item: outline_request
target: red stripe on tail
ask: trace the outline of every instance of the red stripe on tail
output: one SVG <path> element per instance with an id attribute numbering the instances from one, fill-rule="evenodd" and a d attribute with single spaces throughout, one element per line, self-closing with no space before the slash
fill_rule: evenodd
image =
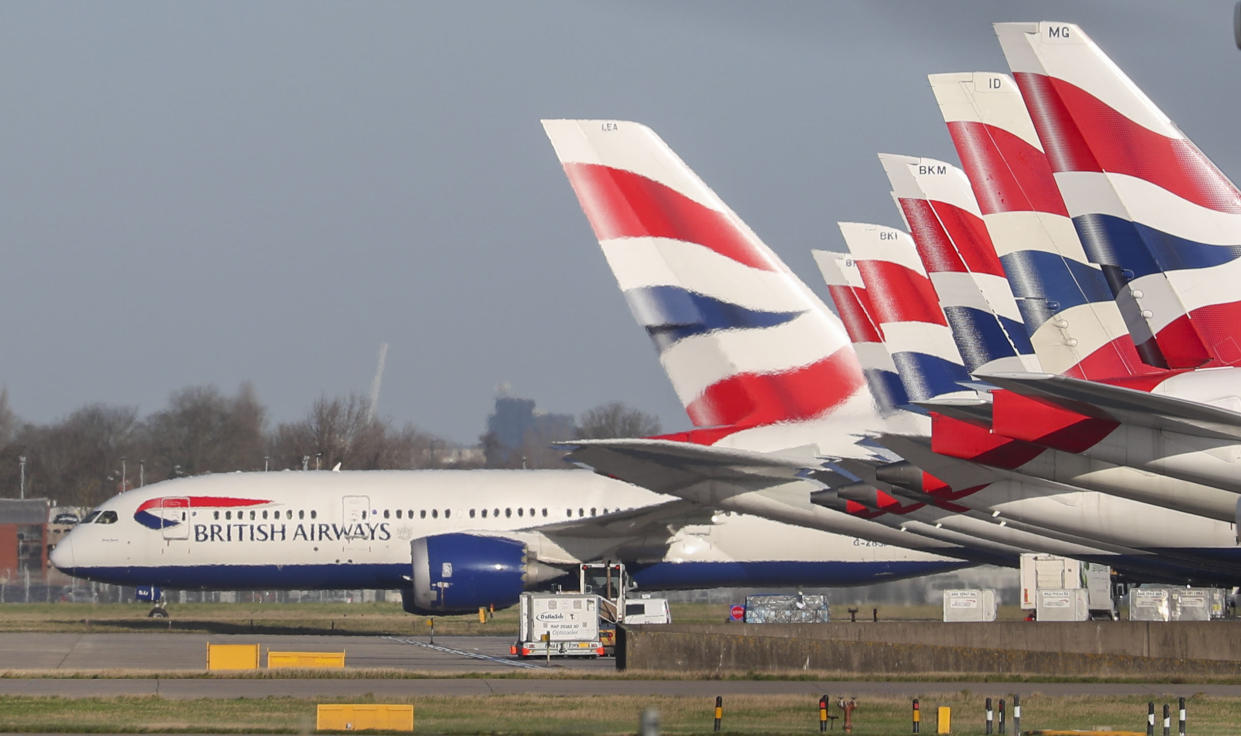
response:
<path id="1" fill-rule="evenodd" d="M 1044 153 L 1021 138 L 1003 129 L 979 122 L 955 121 L 948 123 L 949 131 L 973 189 L 982 214 L 986 215 L 1004 212 L 1025 211 L 1043 212 L 1067 217 L 1068 213 Z"/>
<path id="2" fill-rule="evenodd" d="M 564 170 L 597 237 L 600 241 L 626 237 L 661 237 L 697 244 L 750 267 L 767 271 L 782 271 L 777 262 L 753 243 L 749 235 L 724 213 L 706 207 L 667 186 L 632 172 L 595 164 L 565 163 Z"/>
<path id="3" fill-rule="evenodd" d="M 694 426 L 740 425 L 751 427 L 818 417 L 843 403 L 864 386 L 864 378 L 852 349 L 846 347 L 815 363 L 780 373 L 766 374 L 742 374 L 731 376 L 710 386 L 686 408 Z"/>
<path id="4" fill-rule="evenodd" d="M 1241 194 L 1201 151 L 1189 140 L 1169 138 L 1139 125 L 1089 93 L 1064 80 L 1031 73 L 1017 73 L 1016 79 L 1055 171 L 1101 171 L 1129 175 L 1152 183 L 1188 201 L 1221 212 L 1241 215 Z"/>

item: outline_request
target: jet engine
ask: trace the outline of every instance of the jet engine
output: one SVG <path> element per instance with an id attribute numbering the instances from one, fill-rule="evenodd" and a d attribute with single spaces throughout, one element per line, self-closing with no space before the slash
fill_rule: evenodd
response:
<path id="1" fill-rule="evenodd" d="M 522 542 L 503 537 L 464 533 L 447 533 L 414 539 L 411 543 L 411 587 L 402 590 L 402 604 L 407 612 L 423 615 L 475 612 L 479 607 L 493 605 L 498 609 L 515 604 L 523 590 L 542 586 L 550 581 L 567 574 L 564 570 L 531 559 L 526 545 Z"/>

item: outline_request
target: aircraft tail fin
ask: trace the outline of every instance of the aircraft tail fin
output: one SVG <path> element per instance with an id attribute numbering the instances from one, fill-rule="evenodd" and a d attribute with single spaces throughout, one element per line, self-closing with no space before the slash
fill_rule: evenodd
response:
<path id="1" fill-rule="evenodd" d="M 1090 259 L 1100 265 L 1128 322 L 1145 321 L 1146 334 L 1134 334 L 1140 350 L 1147 339 L 1156 342 L 1168 368 L 1193 368 L 1210 362 L 1235 363 L 1241 361 L 1240 335 L 1241 301 L 1235 298 L 1235 285 L 1241 274 L 1241 193 L 1078 26 L 1067 23 L 997 23 L 995 29 L 1049 160 L 1068 210 Z"/>
<path id="2" fill-rule="evenodd" d="M 543 125 L 636 320 L 645 328 L 693 424 L 698 427 L 730 426 L 747 427 L 814 419 L 831 414 L 865 389 L 863 375 L 840 322 L 731 209 L 651 129 L 634 122 L 591 120 L 544 120 Z"/>
<path id="3" fill-rule="evenodd" d="M 1045 371 L 1094 379 L 1141 374 L 1167 362 L 1158 354 L 1147 364 L 1138 354 L 1129 329 L 1115 302 L 1102 271 L 1088 259 L 1070 219 L 1049 164 L 1016 85 L 1008 75 L 988 72 L 930 74 L 931 85 L 1015 298 L 1036 355 Z M 1158 351 L 1152 341 L 1147 349 Z"/>
<path id="4" fill-rule="evenodd" d="M 860 274 L 853 260 L 844 254 L 817 250 L 812 253 L 856 353 L 875 401 L 881 411 L 890 412 L 909 405 L 909 399 L 891 356 L 883 342 L 882 331 L 876 319 Z"/>
<path id="5" fill-rule="evenodd" d="M 863 282 L 882 335 L 910 399 L 916 402 L 963 391 L 961 384 L 970 380 L 934 289 L 919 260 L 911 237 L 905 232 L 889 227 L 857 223 L 838 223 Z"/>
<path id="6" fill-rule="evenodd" d="M 1037 371 L 1039 366 L 1015 300 L 965 174 L 953 165 L 931 159 L 879 154 L 893 189 L 893 194 L 912 235 L 918 253 L 938 297 L 968 372 L 1002 370 L 1002 366 L 1020 366 L 1020 370 Z"/>

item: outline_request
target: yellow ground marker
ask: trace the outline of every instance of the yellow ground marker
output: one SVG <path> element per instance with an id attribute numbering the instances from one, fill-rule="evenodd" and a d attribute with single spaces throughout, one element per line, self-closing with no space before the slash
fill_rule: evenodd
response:
<path id="1" fill-rule="evenodd" d="M 208 671 L 223 670 L 248 670 L 257 669 L 259 665 L 259 644 L 213 644 L 207 643 L 207 667 Z"/>
<path id="2" fill-rule="evenodd" d="M 272 651 L 268 650 L 267 669 L 295 668 L 304 669 L 333 668 L 345 668 L 345 651 L 335 652 L 310 652 Z"/>
<path id="3" fill-rule="evenodd" d="M 317 710 L 316 730 L 346 731 L 363 730 L 414 731 L 414 705 L 380 704 L 318 704 Z"/>

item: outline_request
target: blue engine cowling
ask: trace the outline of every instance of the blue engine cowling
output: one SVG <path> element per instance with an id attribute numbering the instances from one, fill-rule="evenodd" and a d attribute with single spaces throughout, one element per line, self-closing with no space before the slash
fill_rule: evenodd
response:
<path id="1" fill-rule="evenodd" d="M 424 615 L 473 612 L 480 607 L 492 605 L 499 609 L 515 604 L 523 590 L 565 573 L 527 558 L 527 547 L 519 541 L 503 538 L 462 533 L 447 533 L 415 539 L 411 542 L 412 586 L 402 591 L 403 607 L 407 612 Z"/>

